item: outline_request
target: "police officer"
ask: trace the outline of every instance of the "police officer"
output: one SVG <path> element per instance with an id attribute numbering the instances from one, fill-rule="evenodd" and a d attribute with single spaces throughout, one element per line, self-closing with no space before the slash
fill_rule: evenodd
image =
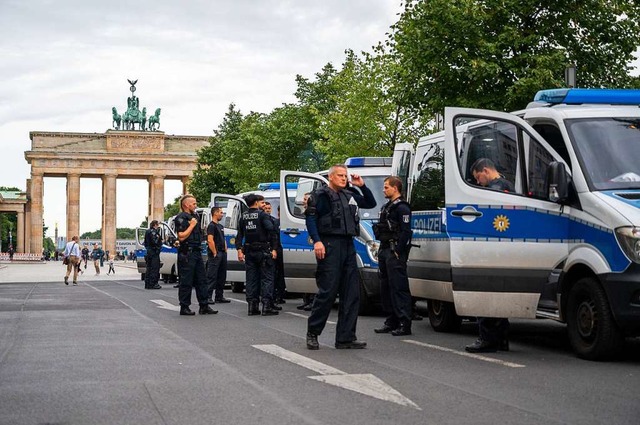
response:
<path id="1" fill-rule="evenodd" d="M 408 203 L 401 198 L 402 188 L 402 182 L 397 176 L 390 176 L 385 179 L 383 190 L 385 198 L 389 200 L 381 210 L 379 221 L 374 227 L 374 234 L 380 242 L 380 249 L 378 253 L 380 286 L 382 304 L 387 317 L 382 327 L 374 330 L 377 333 L 390 333 L 394 336 L 411 335 L 412 302 L 407 273 L 407 261 L 411 244 L 411 211 Z"/>
<path id="2" fill-rule="evenodd" d="M 274 231 L 276 235 L 276 257 L 274 261 L 274 280 L 272 296 L 273 303 L 272 308 L 279 311 L 283 308 L 276 304 L 281 304 L 285 303 L 282 297 L 283 297 L 285 285 L 284 280 L 284 268 L 282 255 L 283 253 L 283 249 L 280 240 L 280 219 L 272 216 L 272 206 L 270 202 L 265 201 L 262 209 L 268 216 L 272 222 L 274 227 Z"/>
<path id="3" fill-rule="evenodd" d="M 224 235 L 224 228 L 220 222 L 224 214 L 222 208 L 218 207 L 212 207 L 211 212 L 212 219 L 207 228 L 207 255 L 208 253 L 207 266 L 208 304 L 223 303 L 230 303 L 231 301 L 223 297 L 223 292 L 227 274 L 227 247 Z M 215 301 L 213 298 L 215 292 Z"/>
<path id="4" fill-rule="evenodd" d="M 466 352 L 479 353 L 486 352 L 509 351 L 509 346 L 508 333 L 510 325 L 507 318 L 498 318 L 478 317 L 479 333 L 479 338 L 472 344 L 465 347 Z M 515 190 L 513 183 L 506 179 L 498 172 L 494 163 L 489 158 L 480 158 L 471 165 L 471 170 L 474 178 L 478 184 L 489 189 L 505 192 L 514 192 Z"/>
<path id="5" fill-rule="evenodd" d="M 180 315 L 196 315 L 190 309 L 192 288 L 195 287 L 197 300 L 200 306 L 198 314 L 217 314 L 216 310 L 211 309 L 207 302 L 207 290 L 204 265 L 201 253 L 201 247 L 202 237 L 198 219 L 195 213 L 197 202 L 193 195 L 187 194 L 180 199 L 181 213 L 176 216 L 175 221 L 176 230 L 180 244 L 178 250 L 179 291 Z"/>
<path id="6" fill-rule="evenodd" d="M 144 240 L 144 245 L 146 249 L 145 260 L 146 264 L 145 283 L 145 289 L 159 289 L 163 288 L 158 283 L 160 275 L 160 253 L 162 246 L 162 238 L 160 232 L 158 220 L 151 221 L 149 229 L 146 230 Z"/>
<path id="7" fill-rule="evenodd" d="M 260 302 L 260 294 L 262 294 L 262 316 L 278 315 L 278 311 L 274 307 L 272 296 L 273 292 L 274 266 L 274 261 L 277 255 L 276 247 L 277 239 L 273 223 L 269 215 L 262 211 L 264 203 L 264 196 L 255 194 L 248 194 L 244 198 L 249 210 L 243 213 L 240 220 L 236 240 L 236 247 L 239 261 L 244 261 L 246 266 L 246 297 L 248 305 L 248 316 L 260 314 L 259 306 Z"/>
<path id="8" fill-rule="evenodd" d="M 352 237 L 359 235 L 359 222 L 358 207 L 373 208 L 377 205 L 373 194 L 365 185 L 364 180 L 357 174 L 351 174 L 352 185 L 359 187 L 362 194 L 352 187 L 347 187 L 348 171 L 344 165 L 333 165 L 329 171 L 329 185 L 316 190 L 310 195 L 305 213 L 307 229 L 314 243 L 314 252 L 317 260 L 316 279 L 318 291 L 312 306 L 312 311 L 308 321 L 306 342 L 308 349 L 319 350 L 318 337 L 323 330 L 337 295 L 340 295 L 335 347 L 339 349 L 361 349 L 366 347 L 366 342 L 358 341 L 355 333 L 359 306 L 359 283 L 355 249 Z"/>

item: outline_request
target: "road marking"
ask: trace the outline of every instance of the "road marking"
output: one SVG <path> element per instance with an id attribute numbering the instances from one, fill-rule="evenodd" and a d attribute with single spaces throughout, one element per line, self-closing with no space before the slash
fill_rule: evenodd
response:
<path id="1" fill-rule="evenodd" d="M 294 316 L 303 318 L 308 319 L 309 316 L 303 314 L 292 312 L 285 312 L 288 314 Z M 325 323 L 329 324 L 336 325 L 336 322 L 327 320 L 327 322 Z"/>
<path id="2" fill-rule="evenodd" d="M 425 343 L 413 340 L 403 340 L 403 342 L 434 349 L 455 354 L 462 356 L 497 364 L 508 367 L 515 368 L 523 368 L 527 366 L 515 363 L 501 360 L 476 354 L 462 351 L 455 350 L 448 348 L 430 344 Z"/>
<path id="3" fill-rule="evenodd" d="M 339 387 L 378 399 L 421 410 L 423 410 L 413 402 L 372 374 L 347 374 L 347 373 L 315 360 L 290 351 L 276 345 L 269 344 L 267 345 L 254 345 L 253 347 L 270 354 L 322 375 L 320 376 L 310 376 L 307 378 Z"/>
<path id="4" fill-rule="evenodd" d="M 181 306 L 177 306 L 164 300 L 149 300 L 152 302 L 159 305 L 156 307 L 173 311 L 179 311 Z"/>

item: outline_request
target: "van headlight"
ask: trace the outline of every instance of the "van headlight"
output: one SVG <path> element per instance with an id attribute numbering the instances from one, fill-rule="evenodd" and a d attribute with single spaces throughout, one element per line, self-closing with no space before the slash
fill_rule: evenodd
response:
<path id="1" fill-rule="evenodd" d="M 366 244 L 367 251 L 369 256 L 373 261 L 377 263 L 378 262 L 378 258 L 379 244 L 377 241 L 367 241 Z"/>
<path id="2" fill-rule="evenodd" d="M 636 227 L 621 227 L 616 229 L 616 237 L 625 254 L 634 262 L 640 264 L 640 228 Z"/>

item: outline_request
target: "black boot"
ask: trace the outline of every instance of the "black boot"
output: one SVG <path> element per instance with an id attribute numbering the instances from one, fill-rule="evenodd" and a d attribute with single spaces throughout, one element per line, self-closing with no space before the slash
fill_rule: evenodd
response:
<path id="1" fill-rule="evenodd" d="M 189 307 L 185 306 L 181 306 L 180 311 L 180 315 L 186 315 L 190 316 L 195 315 L 195 312 L 191 311 Z"/>
<path id="2" fill-rule="evenodd" d="M 311 350 L 317 350 L 319 349 L 319 345 L 317 337 L 315 334 L 308 332 L 306 338 L 306 344 L 308 349 Z"/>
<path id="3" fill-rule="evenodd" d="M 262 312 L 262 316 L 267 316 L 278 315 L 279 313 L 280 312 L 273 308 L 273 307 L 270 303 L 266 303 L 264 304 L 263 305 Z"/>
<path id="4" fill-rule="evenodd" d="M 251 316 L 256 315 L 260 315 L 259 304 L 258 300 L 253 300 L 248 302 L 248 315 Z"/>
<path id="5" fill-rule="evenodd" d="M 391 335 L 396 336 L 403 336 L 410 335 L 412 334 L 411 329 L 411 322 L 407 323 L 409 324 L 405 323 L 401 324 L 398 328 L 391 331 Z"/>
<path id="6" fill-rule="evenodd" d="M 217 314 L 218 312 L 217 310 L 213 310 L 208 304 L 204 304 L 200 305 L 199 313 L 200 315 L 209 314 Z"/>

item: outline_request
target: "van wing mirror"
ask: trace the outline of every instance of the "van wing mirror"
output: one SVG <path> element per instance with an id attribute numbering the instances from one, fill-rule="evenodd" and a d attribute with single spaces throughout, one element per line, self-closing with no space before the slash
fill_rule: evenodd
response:
<path id="1" fill-rule="evenodd" d="M 566 203 L 569 197 L 569 180 L 564 163 L 554 161 L 549 164 L 546 177 L 547 185 L 547 199 L 552 202 L 562 204 Z"/>

